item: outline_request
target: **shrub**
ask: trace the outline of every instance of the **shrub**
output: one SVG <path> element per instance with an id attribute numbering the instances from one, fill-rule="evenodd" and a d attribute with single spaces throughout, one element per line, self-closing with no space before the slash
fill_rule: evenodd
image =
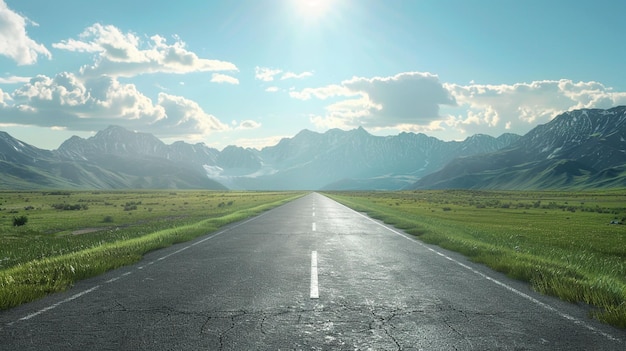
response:
<path id="1" fill-rule="evenodd" d="M 72 205 L 68 204 L 64 204 L 58 203 L 60 204 L 52 204 L 51 206 L 56 209 L 59 210 L 71 211 L 84 210 L 88 210 L 88 205 L 84 204 L 76 204 Z"/>
<path id="2" fill-rule="evenodd" d="M 22 215 L 23 216 L 17 216 L 13 218 L 13 226 L 21 226 L 25 225 L 28 221 L 28 219 L 26 216 Z"/>

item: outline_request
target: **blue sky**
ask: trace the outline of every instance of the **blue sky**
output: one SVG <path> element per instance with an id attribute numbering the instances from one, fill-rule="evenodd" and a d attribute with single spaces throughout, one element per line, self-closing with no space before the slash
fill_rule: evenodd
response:
<path id="1" fill-rule="evenodd" d="M 495 136 L 508 132 L 522 134 L 567 110 L 582 108 L 606 108 L 626 104 L 626 46 L 624 40 L 626 2 L 611 0 L 575 1 L 439 0 L 244 0 L 220 1 L 96 0 L 0 0 L 0 129 L 39 148 L 54 149 L 72 135 L 87 137 L 111 125 L 154 134 L 167 143 L 182 140 L 192 143 L 202 142 L 219 149 L 229 145 L 262 148 L 305 129 L 323 132 L 331 128 L 351 129 L 362 126 L 376 136 L 418 131 L 444 140 L 461 140 L 478 132 Z"/>

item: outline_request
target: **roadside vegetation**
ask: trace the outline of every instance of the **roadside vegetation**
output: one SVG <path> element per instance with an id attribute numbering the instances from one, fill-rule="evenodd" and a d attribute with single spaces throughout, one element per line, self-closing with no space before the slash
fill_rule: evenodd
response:
<path id="1" fill-rule="evenodd" d="M 529 192 L 443 190 L 439 191 L 385 192 L 333 192 L 326 195 L 354 209 L 392 225 L 418 237 L 423 241 L 462 253 L 474 261 L 484 264 L 513 278 L 529 282 L 535 290 L 575 303 L 585 303 L 593 306 L 592 316 L 617 327 L 626 328 L 626 220 L 626 190 L 582 192 Z"/>
<path id="2" fill-rule="evenodd" d="M 109 270 L 137 262 L 147 252 L 213 232 L 225 225 L 253 216 L 303 195 L 303 192 L 225 192 L 203 191 L 71 191 L 0 192 L 0 309 L 6 309 L 41 297 L 49 293 L 65 290 L 76 281 L 97 275 Z"/>

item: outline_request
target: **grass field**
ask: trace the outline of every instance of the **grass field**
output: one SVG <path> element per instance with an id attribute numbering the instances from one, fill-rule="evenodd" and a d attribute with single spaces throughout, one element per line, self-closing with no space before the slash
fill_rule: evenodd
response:
<path id="1" fill-rule="evenodd" d="M 527 281 L 539 292 L 557 296 L 567 301 L 586 303 L 596 307 L 592 315 L 603 321 L 626 329 L 626 225 L 610 222 L 626 222 L 626 190 L 589 192 L 523 192 L 443 190 L 437 191 L 394 192 L 350 192 L 325 194 L 348 206 L 400 228 L 424 241 L 460 252 L 477 262 L 483 263 L 514 278 Z"/>
<path id="2" fill-rule="evenodd" d="M 201 191 L 99 191 L 90 192 L 45 191 L 41 192 L 0 192 L 0 310 L 39 298 L 48 293 L 66 289 L 78 280 L 93 276 L 118 267 L 136 262 L 147 252 L 209 233 L 224 225 L 247 218 L 303 195 L 303 192 L 223 192 Z"/>

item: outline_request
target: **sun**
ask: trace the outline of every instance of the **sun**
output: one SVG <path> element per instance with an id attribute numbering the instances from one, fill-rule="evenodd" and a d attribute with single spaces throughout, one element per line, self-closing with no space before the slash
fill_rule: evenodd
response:
<path id="1" fill-rule="evenodd" d="M 311 20 L 317 20 L 322 18 L 326 16 L 331 9 L 331 7 L 333 0 L 293 0 L 295 4 L 300 17 Z"/>

